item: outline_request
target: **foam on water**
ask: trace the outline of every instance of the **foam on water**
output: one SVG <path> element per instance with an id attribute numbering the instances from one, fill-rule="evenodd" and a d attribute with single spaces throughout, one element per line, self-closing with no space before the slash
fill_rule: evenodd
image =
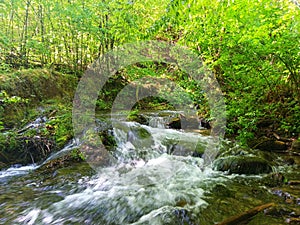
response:
<path id="1" fill-rule="evenodd" d="M 39 167 L 35 164 L 30 164 L 32 165 L 22 166 L 13 166 L 5 170 L 0 171 L 0 180 L 4 178 L 15 176 L 22 175 L 26 174 L 35 169 Z"/>
<path id="2" fill-rule="evenodd" d="M 187 148 L 194 148 L 198 142 L 207 146 L 211 141 L 209 137 L 205 137 L 198 134 L 147 126 L 132 122 L 124 122 L 116 121 L 114 125 L 114 135 L 118 146 L 114 153 L 118 163 L 114 166 L 99 169 L 96 176 L 83 180 L 78 180 L 78 186 L 61 200 L 44 209 L 38 208 L 31 208 L 16 219 L 16 223 L 33 224 L 63 224 L 67 222 L 72 223 L 97 224 L 164 224 L 165 220 L 175 221 L 174 216 L 181 210 L 186 210 L 192 215 L 197 215 L 207 204 L 203 197 L 207 189 L 223 179 L 220 175 L 214 176 L 217 172 L 212 171 L 210 167 L 204 167 L 204 162 L 202 158 L 193 157 L 189 155 L 180 155 L 170 154 L 168 145 L 181 145 Z M 47 161 L 63 154 L 73 148 L 77 147 L 75 142 L 68 145 L 58 153 L 50 157 Z"/>
<path id="3" fill-rule="evenodd" d="M 33 209 L 22 216 L 18 218 L 18 222 L 27 222 L 41 224 L 62 224 L 67 221 L 80 222 L 90 221 L 90 224 L 143 224 L 146 220 L 151 224 L 159 224 L 167 215 L 171 218 L 176 210 L 183 208 L 190 211 L 195 214 L 202 208 L 208 205 L 202 198 L 207 185 L 215 183 L 222 178 L 214 178 L 211 170 L 202 168 L 203 162 L 201 158 L 174 156 L 164 154 L 159 157 L 137 165 L 121 164 L 115 167 L 103 168 L 98 175 L 86 183 L 87 187 L 84 191 L 66 196 L 62 201 L 55 203 L 47 209 Z"/>

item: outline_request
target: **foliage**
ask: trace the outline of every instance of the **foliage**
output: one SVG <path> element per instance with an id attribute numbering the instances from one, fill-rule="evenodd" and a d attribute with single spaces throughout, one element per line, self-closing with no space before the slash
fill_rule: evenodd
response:
<path id="1" fill-rule="evenodd" d="M 282 135 L 297 136 L 300 132 L 300 117 L 299 113 L 300 89 L 300 56 L 299 52 L 300 40 L 299 34 L 300 24 L 299 9 L 295 1 L 283 0 L 262 0 L 258 1 L 240 0 L 203 0 L 199 1 L 189 0 L 115 1 L 81 1 L 77 0 L 69 1 L 31 1 L 12 0 L 0 2 L 0 71 L 9 71 L 13 68 L 32 67 L 47 67 L 79 74 L 99 56 L 125 43 L 153 39 L 184 45 L 197 54 L 215 75 L 223 91 L 227 107 L 227 134 L 235 136 L 244 143 L 256 136 L 262 128 L 276 130 Z M 126 67 L 116 75 L 123 78 L 120 83 L 117 77 L 111 80 L 111 84 L 118 80 L 117 87 L 108 84 L 99 95 L 98 109 L 109 109 L 120 90 L 129 83 L 146 76 L 164 78 L 174 82 L 185 91 L 198 108 L 200 116 L 214 120 L 210 114 L 206 97 L 198 83 L 178 68 L 174 66 L 153 62 Z M 186 100 L 183 95 L 175 96 L 171 101 L 182 105 Z M 266 127 L 262 127 L 263 121 L 273 121 Z M 161 85 L 161 93 L 171 92 Z M 67 121 L 67 116 L 59 120 Z M 163 103 L 156 98 L 157 104 Z M 64 136 L 64 130 L 58 132 Z M 136 95 L 138 101 L 138 94 L 137 90 Z"/>
<path id="2" fill-rule="evenodd" d="M 100 2 L 94 1 L 50 1 L 46 0 L 38 1 L 27 0 L 27 1 L 18 0 L 0 1 L 0 58 L 2 62 L 0 68 L 5 71 L 10 67 L 18 68 L 25 67 L 47 66 L 65 71 L 77 72 L 82 70 L 96 58 L 120 44 L 139 40 L 146 36 L 148 29 L 164 11 L 165 1 L 163 2 L 157 0 L 144 2 L 140 0 L 137 1 L 117 0 L 109 1 L 105 0 Z"/>
<path id="3" fill-rule="evenodd" d="M 300 60 L 299 49 L 300 39 L 299 34 L 300 22 L 299 9 L 289 1 L 264 0 L 252 2 L 244 0 L 234 1 L 171 1 L 176 5 L 169 13 L 169 17 L 176 18 L 171 20 L 172 32 L 180 35 L 177 42 L 188 46 L 194 49 L 214 73 L 223 89 L 227 101 L 228 133 L 237 134 L 242 142 L 253 138 L 257 128 L 257 123 L 262 119 L 271 119 L 283 130 L 290 135 L 294 135 L 299 132 L 299 114 L 297 108 L 300 99 L 299 80 Z"/>
<path id="4" fill-rule="evenodd" d="M 77 161 L 84 161 L 86 158 L 84 154 L 84 153 L 77 149 L 73 149 L 70 154 L 71 158 L 72 158 Z"/>
<path id="5" fill-rule="evenodd" d="M 0 93 L 0 114 L 1 118 L 4 112 L 5 108 L 10 107 L 12 106 L 10 105 L 15 105 L 19 103 L 24 103 L 28 102 L 28 99 L 25 99 L 18 96 L 10 96 L 5 92 L 7 91 L 2 90 Z M 0 131 L 4 129 L 4 125 L 3 120 L 2 122 L 0 118 Z"/>
<path id="6" fill-rule="evenodd" d="M 48 121 L 47 121 L 45 129 L 43 130 L 44 134 L 45 135 L 49 137 L 54 137 L 57 147 L 61 148 L 68 143 L 67 142 L 71 140 L 73 136 L 72 117 L 71 111 L 71 107 L 68 105 L 64 105 L 57 103 L 53 105 L 49 108 L 58 112 Z"/>

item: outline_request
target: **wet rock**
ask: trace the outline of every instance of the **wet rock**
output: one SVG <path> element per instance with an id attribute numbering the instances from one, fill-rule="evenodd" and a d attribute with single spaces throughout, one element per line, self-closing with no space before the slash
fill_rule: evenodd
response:
<path id="1" fill-rule="evenodd" d="M 286 221 L 289 225 L 290 224 L 295 225 L 300 224 L 300 218 L 287 218 Z"/>
<path id="2" fill-rule="evenodd" d="M 300 202 L 297 201 L 299 200 L 298 195 L 299 194 L 295 189 L 288 186 L 284 186 L 286 187 L 282 187 L 279 189 L 280 188 L 275 188 L 272 190 L 273 194 L 274 194 L 280 197 L 284 200 L 285 203 L 292 205 L 296 205 Z"/>
<path id="3" fill-rule="evenodd" d="M 75 149 L 71 151 L 70 151 L 67 153 L 61 156 L 62 157 L 55 158 L 43 164 L 42 165 L 38 170 L 45 170 L 43 169 L 52 170 L 56 170 L 56 169 L 68 166 L 76 162 L 82 162 L 84 161 L 83 154 L 81 157 L 81 151 L 80 153 L 79 149 Z"/>
<path id="4" fill-rule="evenodd" d="M 140 149 L 147 148 L 151 147 L 154 142 L 150 132 L 144 128 L 139 126 L 133 126 L 135 127 L 131 127 L 130 129 L 127 133 L 127 141 L 133 144 L 135 148 Z"/>
<path id="5" fill-rule="evenodd" d="M 224 196 L 234 198 L 235 196 L 235 192 L 229 189 L 226 185 L 222 184 L 216 184 L 218 185 L 214 186 L 211 192 L 212 193 L 218 197 L 222 198 Z"/>
<path id="6" fill-rule="evenodd" d="M 210 125 L 209 121 L 205 120 L 207 119 L 201 118 L 200 121 L 200 127 L 206 128 L 207 129 L 211 129 L 211 125 Z"/>
<path id="7" fill-rule="evenodd" d="M 134 115 L 130 115 L 130 117 L 126 118 L 130 121 L 136 122 L 143 125 L 148 125 L 149 123 L 148 119 L 143 115 L 137 114 L 132 114 Z"/>
<path id="8" fill-rule="evenodd" d="M 133 127 L 132 126 L 131 131 L 136 137 L 136 138 L 141 139 L 143 139 L 151 137 L 151 133 L 149 131 L 142 127 Z"/>
<path id="9" fill-rule="evenodd" d="M 168 127 L 174 129 L 199 129 L 200 123 L 199 119 L 195 117 L 186 117 L 182 115 L 181 116 L 171 119 L 172 120 L 168 123 Z M 206 125 L 207 127 L 207 123 L 205 123 Z"/>
<path id="10" fill-rule="evenodd" d="M 274 217 L 278 217 L 281 218 L 283 216 L 287 216 L 293 212 L 289 209 L 279 206 L 274 206 L 276 207 L 272 207 L 265 210 L 264 213 L 266 215 Z"/>
<path id="11" fill-rule="evenodd" d="M 115 138 L 113 135 L 112 131 L 110 130 L 105 130 L 107 131 L 100 132 L 99 135 L 102 142 L 105 147 L 110 151 L 114 150 L 117 145 Z"/>
<path id="12" fill-rule="evenodd" d="M 162 143 L 163 145 L 167 147 L 167 153 L 172 155 L 183 156 L 187 156 L 202 157 L 202 156 L 204 153 L 207 146 L 207 144 L 206 143 L 198 142 L 194 140 L 179 140 L 181 141 L 171 138 L 166 138 Z"/>
<path id="13" fill-rule="evenodd" d="M 6 164 L 2 162 L 0 162 L 0 170 L 7 167 L 7 164 Z"/>
<path id="14" fill-rule="evenodd" d="M 174 118 L 168 123 L 168 127 L 172 129 L 181 129 L 181 122 L 180 118 Z"/>
<path id="15" fill-rule="evenodd" d="M 223 158 L 218 158 L 218 159 L 214 161 L 214 167 L 216 170 L 223 171 L 228 171 L 229 174 L 257 174 L 268 173 L 272 171 L 272 168 L 270 164 L 265 160 L 259 157 L 255 156 L 231 156 Z"/>

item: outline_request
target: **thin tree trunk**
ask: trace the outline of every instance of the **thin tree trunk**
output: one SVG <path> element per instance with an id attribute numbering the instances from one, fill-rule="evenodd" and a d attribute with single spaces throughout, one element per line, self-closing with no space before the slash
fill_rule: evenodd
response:
<path id="1" fill-rule="evenodd" d="M 22 36 L 21 42 L 21 46 L 20 51 L 22 59 L 22 63 L 24 66 L 28 66 L 28 62 L 27 51 L 26 45 L 28 40 L 28 24 L 29 12 L 29 8 L 31 1 L 29 0 L 26 3 L 25 19 L 24 20 Z"/>
<path id="2" fill-rule="evenodd" d="M 45 47 L 45 38 L 44 36 L 45 32 L 44 19 L 43 6 L 41 5 L 39 5 L 38 11 L 40 24 L 40 28 L 41 42 L 43 47 Z M 41 66 L 44 66 L 45 62 L 45 54 L 46 53 L 42 52 L 41 57 Z"/>

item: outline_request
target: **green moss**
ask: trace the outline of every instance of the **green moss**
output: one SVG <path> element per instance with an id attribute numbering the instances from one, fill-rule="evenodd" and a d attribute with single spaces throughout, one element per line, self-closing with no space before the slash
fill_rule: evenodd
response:
<path id="1" fill-rule="evenodd" d="M 0 90 L 5 92 L 9 96 L 16 96 L 19 98 L 27 100 L 12 104 L 6 104 L 0 114 L 3 124 L 3 126 L 8 128 L 19 127 L 31 119 L 36 113 L 36 107 L 44 104 L 46 101 L 51 99 L 58 102 L 65 103 L 71 102 L 73 97 L 77 82 L 77 77 L 68 74 L 64 74 L 49 70 L 43 69 L 30 69 L 26 70 L 15 71 L 11 73 L 0 74 Z"/>
<path id="2" fill-rule="evenodd" d="M 223 171 L 227 171 L 231 174 L 255 174 L 268 173 L 272 171 L 272 168 L 269 163 L 265 160 L 261 158 L 254 156 L 231 156 L 224 158 L 220 158 L 216 160 L 215 159 L 214 165 L 217 170 Z"/>

